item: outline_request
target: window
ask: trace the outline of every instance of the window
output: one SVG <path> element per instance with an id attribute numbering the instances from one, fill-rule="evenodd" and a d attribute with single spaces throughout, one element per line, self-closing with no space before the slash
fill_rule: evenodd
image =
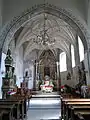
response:
<path id="1" fill-rule="evenodd" d="M 0 76 L 0 98 L 2 98 L 2 93 L 1 89 L 2 85 L 2 77 L 5 77 L 5 61 L 4 61 L 6 57 L 6 54 L 2 53 L 1 64 L 1 69 L 0 73 L 1 71 Z"/>
<path id="2" fill-rule="evenodd" d="M 1 76 L 4 77 L 5 75 L 5 62 L 6 54 L 2 53 L 1 66 Z"/>
<path id="3" fill-rule="evenodd" d="M 66 71 L 67 70 L 66 59 L 66 53 L 64 52 L 63 51 L 60 55 L 60 72 Z"/>
<path id="4" fill-rule="evenodd" d="M 75 46 L 71 45 L 71 50 L 72 62 L 72 67 L 75 67 L 75 58 L 74 51 L 74 47 Z"/>
<path id="5" fill-rule="evenodd" d="M 84 60 L 84 47 L 82 42 L 79 36 L 78 37 L 79 50 L 80 62 Z"/>

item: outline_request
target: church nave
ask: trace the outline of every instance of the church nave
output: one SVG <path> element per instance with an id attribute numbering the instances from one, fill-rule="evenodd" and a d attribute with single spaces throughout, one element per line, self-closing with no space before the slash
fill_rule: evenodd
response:
<path id="1" fill-rule="evenodd" d="M 90 0 L 0 0 L 0 120 L 81 120 L 82 117 L 85 120 L 90 120 L 90 58 Z"/>

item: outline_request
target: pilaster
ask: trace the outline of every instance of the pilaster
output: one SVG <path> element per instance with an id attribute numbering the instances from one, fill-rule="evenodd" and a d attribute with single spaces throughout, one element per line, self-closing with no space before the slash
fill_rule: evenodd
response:
<path id="1" fill-rule="evenodd" d="M 80 60 L 79 49 L 78 36 L 76 34 L 76 39 L 74 47 L 75 59 L 75 65 L 78 66 L 80 65 Z"/>
<path id="2" fill-rule="evenodd" d="M 71 43 L 69 46 L 69 58 L 66 54 L 66 57 L 67 69 L 68 72 L 72 73 L 72 60 L 71 47 Z"/>
<path id="3" fill-rule="evenodd" d="M 57 63 L 56 61 L 57 69 L 57 90 L 60 91 L 61 82 L 60 69 L 60 63 L 59 59 L 60 53 L 60 49 L 57 49 L 57 59 L 56 57 Z"/>
<path id="4" fill-rule="evenodd" d="M 85 50 L 85 55 L 84 62 L 85 66 L 86 78 L 87 85 L 90 85 L 90 48 L 87 50 Z"/>
<path id="5" fill-rule="evenodd" d="M 33 86 L 33 90 L 36 90 L 36 59 L 34 62 L 34 75 Z"/>

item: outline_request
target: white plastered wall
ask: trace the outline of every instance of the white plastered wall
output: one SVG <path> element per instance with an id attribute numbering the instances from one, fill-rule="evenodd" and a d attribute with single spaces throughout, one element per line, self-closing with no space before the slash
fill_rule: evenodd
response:
<path id="1" fill-rule="evenodd" d="M 31 89 L 33 88 L 33 84 L 34 76 L 34 67 L 32 63 L 24 63 L 24 74 L 25 76 L 25 72 L 28 71 L 28 75 L 29 79 L 28 84 L 28 88 Z"/>
<path id="2" fill-rule="evenodd" d="M 16 57 L 16 64 L 15 69 L 16 79 L 16 83 L 18 86 L 19 88 L 20 86 L 20 84 L 23 80 L 23 47 L 21 46 L 19 50 L 18 52 L 17 50 Z"/>

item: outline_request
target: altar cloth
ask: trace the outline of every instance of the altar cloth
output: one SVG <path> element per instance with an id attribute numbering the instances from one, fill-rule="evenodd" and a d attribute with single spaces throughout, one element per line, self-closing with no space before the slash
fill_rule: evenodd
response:
<path id="1" fill-rule="evenodd" d="M 41 86 L 41 91 L 50 92 L 54 91 L 53 90 L 53 86 L 47 85 L 49 86 L 45 85 L 41 85 L 40 88 Z"/>

